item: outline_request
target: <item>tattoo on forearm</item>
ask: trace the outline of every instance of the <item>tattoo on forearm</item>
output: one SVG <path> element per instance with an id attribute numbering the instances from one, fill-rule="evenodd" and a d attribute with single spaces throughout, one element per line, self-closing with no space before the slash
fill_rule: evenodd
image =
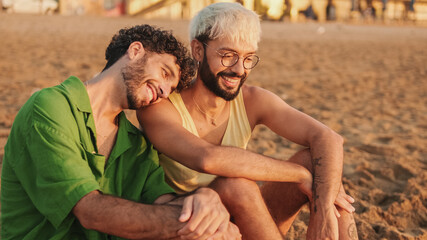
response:
<path id="1" fill-rule="evenodd" d="M 320 176 L 317 172 L 316 170 L 318 166 L 321 166 L 320 159 L 321 161 L 322 157 L 317 157 L 319 158 L 314 158 L 312 159 L 313 175 L 313 183 L 312 187 L 313 195 L 313 201 L 314 211 L 316 214 L 317 210 L 317 200 L 319 197 L 318 193 L 317 192 L 317 188 L 320 181 Z"/>
<path id="2" fill-rule="evenodd" d="M 357 231 L 355 223 L 351 223 L 348 228 L 348 234 L 350 238 L 350 239 L 355 240 L 359 239 L 358 238 Z"/>

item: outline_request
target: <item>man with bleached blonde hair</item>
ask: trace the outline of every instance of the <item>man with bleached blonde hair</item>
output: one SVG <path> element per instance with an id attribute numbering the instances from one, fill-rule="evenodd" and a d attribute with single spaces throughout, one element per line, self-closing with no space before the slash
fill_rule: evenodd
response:
<path id="1" fill-rule="evenodd" d="M 343 138 L 323 124 L 290 106 L 273 93 L 259 87 L 243 85 L 249 74 L 259 61 L 256 52 L 261 30 L 258 15 L 236 3 L 215 3 L 201 10 L 190 23 L 190 38 L 193 58 L 199 63 L 197 77 L 193 85 L 178 94 L 174 93 L 169 96 L 169 100 L 146 108 L 138 112 L 138 117 L 146 133 L 153 144 L 161 153 L 160 161 L 165 170 L 167 181 L 177 192 L 189 192 L 202 186 L 208 186 L 217 191 L 243 236 L 243 239 L 280 239 L 287 232 L 302 206 L 310 200 L 311 214 L 307 239 L 357 239 L 357 234 L 352 213 L 355 209 L 350 205 L 354 200 L 344 192 L 341 181 L 343 161 Z M 291 141 L 307 147 L 285 161 L 275 159 L 245 150 L 252 131 L 258 124 L 263 124 L 279 135 Z M 264 181 L 260 189 L 255 181 Z"/>

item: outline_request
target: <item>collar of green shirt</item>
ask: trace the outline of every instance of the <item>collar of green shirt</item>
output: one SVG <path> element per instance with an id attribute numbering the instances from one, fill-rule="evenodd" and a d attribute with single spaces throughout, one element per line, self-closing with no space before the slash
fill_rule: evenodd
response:
<path id="1" fill-rule="evenodd" d="M 86 89 L 82 81 L 75 76 L 71 76 L 61 84 L 67 92 L 69 92 L 76 107 L 80 111 L 86 114 L 86 125 L 91 131 L 94 137 L 96 135 L 96 128 L 94 122 L 92 110 L 90 103 L 89 97 L 87 93 Z M 125 113 L 121 112 L 119 115 L 119 130 L 117 136 L 116 142 L 114 146 L 110 156 L 110 160 L 113 160 L 119 156 L 133 145 L 130 138 L 129 139 L 129 134 L 137 135 L 141 135 L 141 133 L 126 117 Z M 95 148 L 97 148 L 95 140 L 94 142 Z M 98 149 L 96 149 L 97 153 Z"/>

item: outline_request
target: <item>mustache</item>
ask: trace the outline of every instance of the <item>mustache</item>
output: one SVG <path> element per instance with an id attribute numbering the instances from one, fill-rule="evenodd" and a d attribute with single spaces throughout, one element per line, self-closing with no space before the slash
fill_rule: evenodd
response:
<path id="1" fill-rule="evenodd" d="M 245 79 L 247 74 L 245 73 L 241 75 L 236 74 L 238 73 L 232 72 L 220 72 L 216 75 L 226 77 L 238 77 L 242 79 Z"/>

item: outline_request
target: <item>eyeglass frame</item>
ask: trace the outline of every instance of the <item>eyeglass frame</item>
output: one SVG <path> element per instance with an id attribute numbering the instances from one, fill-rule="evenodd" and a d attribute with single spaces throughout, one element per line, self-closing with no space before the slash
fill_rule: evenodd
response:
<path id="1" fill-rule="evenodd" d="M 216 53 L 221 56 L 221 64 L 225 67 L 231 67 L 237 64 L 238 63 L 240 58 L 243 58 L 243 65 L 244 69 L 249 70 L 255 68 L 255 67 L 259 62 L 261 60 L 260 57 L 255 54 L 252 54 L 248 56 L 244 57 L 238 56 L 240 55 L 236 52 L 230 51 L 230 53 L 233 53 L 233 59 L 235 55 L 236 56 L 238 57 L 236 61 L 232 64 L 229 66 L 228 66 L 223 63 L 224 57 L 225 57 L 227 56 L 225 55 L 229 53 L 224 54 L 223 54 L 219 52 L 215 48 Z M 250 57 L 256 57 L 257 61 L 256 62 L 251 68 L 247 68 L 245 65 L 245 61 Z M 210 48 L 210 47 L 207 43 L 203 42 L 202 42 L 205 46 Z"/>

